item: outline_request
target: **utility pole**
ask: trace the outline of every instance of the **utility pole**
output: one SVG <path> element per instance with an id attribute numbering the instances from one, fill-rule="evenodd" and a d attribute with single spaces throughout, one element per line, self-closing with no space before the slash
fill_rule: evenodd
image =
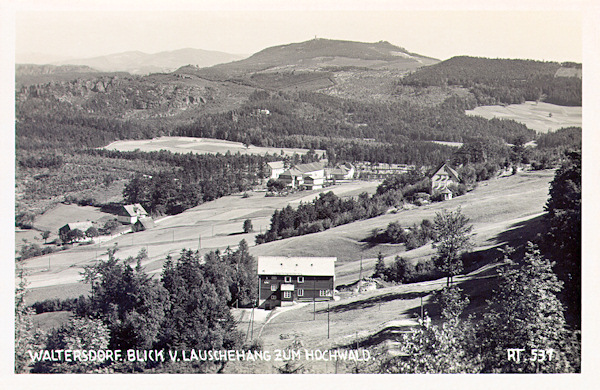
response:
<path id="1" fill-rule="evenodd" d="M 198 246 L 198 250 L 202 249 L 201 248 L 201 235 L 199 235 Z"/>
<path id="2" fill-rule="evenodd" d="M 363 257 L 361 253 L 360 264 L 359 280 L 359 281 L 362 280 L 362 263 Z"/>
<path id="3" fill-rule="evenodd" d="M 421 294 L 420 298 L 421 312 L 421 319 L 423 319 L 424 312 L 423 307 L 423 297 Z"/>
<path id="4" fill-rule="evenodd" d="M 315 304 L 316 296 L 316 277 L 313 276 L 313 321 L 316 320 L 316 302 Z"/>
<path id="5" fill-rule="evenodd" d="M 254 312 L 254 306 L 256 305 L 253 305 L 251 315 L 251 335 L 250 339 L 252 342 L 253 336 L 253 328 Z"/>
<path id="6" fill-rule="evenodd" d="M 327 326 L 328 324 L 327 331 L 327 337 L 329 340 L 330 336 L 330 306 L 328 302 L 328 308 L 327 315 L 328 313 L 327 320 Z"/>

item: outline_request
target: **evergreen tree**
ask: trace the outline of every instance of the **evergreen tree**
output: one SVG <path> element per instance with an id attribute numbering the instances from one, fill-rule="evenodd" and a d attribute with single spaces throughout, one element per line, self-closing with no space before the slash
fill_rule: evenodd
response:
<path id="1" fill-rule="evenodd" d="M 500 283 L 492 298 L 488 303 L 488 307 L 478 331 L 480 347 L 482 352 L 484 372 L 570 372 L 579 370 L 575 356 L 579 355 L 573 348 L 572 336 L 567 330 L 564 315 L 564 308 L 557 296 L 563 284 L 551 270 L 554 264 L 542 256 L 538 248 L 529 242 L 522 264 L 515 263 L 505 255 L 506 265 L 499 271 Z M 507 359 L 507 350 L 510 348 L 520 348 L 524 349 L 520 364 Z M 532 350 L 544 351 L 545 361 L 532 361 Z"/>
<path id="2" fill-rule="evenodd" d="M 556 172 L 555 177 L 550 186 L 550 196 L 546 204 L 548 231 L 546 241 L 552 249 L 554 259 L 558 262 L 557 273 L 565 283 L 565 295 L 569 303 L 569 310 L 572 315 L 575 326 L 579 328 L 581 319 L 581 189 L 581 151 L 567 153 L 568 160 Z"/>
<path id="3" fill-rule="evenodd" d="M 43 334 L 35 330 L 32 318 L 35 312 L 31 307 L 27 307 L 24 300 L 26 292 L 26 282 L 23 268 L 17 269 L 17 276 L 19 279 L 19 283 L 15 291 L 15 347 L 14 351 L 15 361 L 15 373 L 24 373 L 29 371 L 29 366 L 31 362 L 28 352 L 30 350 L 35 350 L 41 346 Z"/>
<path id="4" fill-rule="evenodd" d="M 374 278 L 385 278 L 386 274 L 386 267 L 383 254 L 380 251 L 378 254 L 377 261 L 375 266 L 375 270 L 372 276 Z"/>

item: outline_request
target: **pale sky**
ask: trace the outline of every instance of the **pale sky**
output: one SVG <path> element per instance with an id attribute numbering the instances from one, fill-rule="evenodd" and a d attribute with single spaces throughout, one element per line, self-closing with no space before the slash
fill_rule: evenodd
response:
<path id="1" fill-rule="evenodd" d="M 458 55 L 466 55 L 496 58 L 516 58 L 582 62 L 582 11 L 576 7 L 561 9 L 562 2 L 517 1 L 508 9 L 497 4 L 512 3 L 489 1 L 497 7 L 459 8 L 415 6 L 412 2 L 370 1 L 289 1 L 251 0 L 243 2 L 232 0 L 217 3 L 210 1 L 143 2 L 107 0 L 95 3 L 58 0 L 30 1 L 16 3 L 15 16 L 15 37 L 17 58 L 24 53 L 40 53 L 61 58 L 82 58 L 134 50 L 152 53 L 189 47 L 239 54 L 252 54 L 270 46 L 304 41 L 314 37 L 371 42 L 385 40 L 414 52 L 443 60 Z M 95 4 L 93 9 L 81 7 L 80 3 Z"/>

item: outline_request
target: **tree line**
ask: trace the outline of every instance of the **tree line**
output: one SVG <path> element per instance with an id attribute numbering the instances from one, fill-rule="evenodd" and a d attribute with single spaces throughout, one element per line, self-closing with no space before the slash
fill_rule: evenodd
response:
<path id="1" fill-rule="evenodd" d="M 428 86 L 461 86 L 467 88 L 474 96 L 478 105 L 511 104 L 518 104 L 528 101 L 537 101 L 542 100 L 550 103 L 569 106 L 582 106 L 582 88 L 581 79 L 577 77 L 555 77 L 557 71 L 562 65 L 555 62 L 546 62 L 529 60 L 493 59 L 458 56 L 434 65 L 422 68 L 400 80 L 400 84 L 423 87 Z M 564 66 L 571 67 L 575 64 L 565 63 Z"/>
<path id="2" fill-rule="evenodd" d="M 41 349 L 148 350 L 223 350 L 249 348 L 244 342 L 244 335 L 237 330 L 230 308 L 235 306 L 250 307 L 255 304 L 257 276 L 254 258 L 249 254 L 246 242 L 241 241 L 237 250 L 213 251 L 201 258 L 197 251 L 183 250 L 176 260 L 168 256 L 159 279 L 153 279 L 145 272 L 141 263 L 144 259 L 143 254 L 136 259 L 118 260 L 113 249 L 109 250 L 109 259 L 84 268 L 83 280 L 91 286 L 90 295 L 78 297 L 73 310 L 75 315 L 67 324 L 44 335 L 38 334 L 34 339 L 29 324 L 31 312 L 19 299 L 17 306 L 17 342 L 24 342 L 29 349 Z M 167 355 L 165 362 L 155 361 L 135 362 L 125 361 L 61 362 L 39 361 L 32 365 L 31 372 L 40 373 L 139 372 L 220 372 L 227 363 L 201 361 L 189 363 L 179 362 L 171 364 Z M 16 348 L 16 372 L 26 372 L 29 356 L 24 348 Z M 65 302 L 66 307 L 72 306 L 74 302 Z"/>

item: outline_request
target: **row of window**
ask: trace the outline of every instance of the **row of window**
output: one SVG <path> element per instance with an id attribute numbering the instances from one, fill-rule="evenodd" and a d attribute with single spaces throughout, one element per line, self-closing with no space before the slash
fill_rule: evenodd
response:
<path id="1" fill-rule="evenodd" d="M 292 277 L 290 276 L 285 276 L 284 278 L 284 282 L 287 283 L 292 283 Z M 304 283 L 304 277 L 302 276 L 298 276 L 297 278 L 297 282 L 300 283 Z M 271 276 L 271 279 L 275 280 L 278 277 L 274 276 Z M 265 279 L 264 282 L 265 284 L 268 283 L 268 279 Z"/>
<path id="2" fill-rule="evenodd" d="M 331 291 L 329 290 L 319 290 L 319 296 L 322 297 L 326 297 L 331 296 Z M 283 298 L 292 298 L 292 292 L 290 291 L 284 291 L 283 294 Z M 300 297 L 304 296 L 304 289 L 298 289 L 297 292 L 297 296 Z M 270 299 L 275 300 L 276 299 L 276 295 L 272 295 Z"/>

